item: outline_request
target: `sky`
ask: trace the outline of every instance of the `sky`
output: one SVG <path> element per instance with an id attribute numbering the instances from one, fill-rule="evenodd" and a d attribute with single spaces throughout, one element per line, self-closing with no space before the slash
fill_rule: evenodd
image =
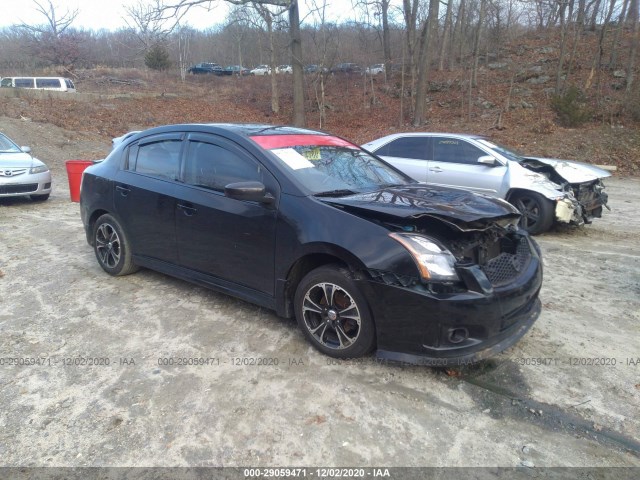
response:
<path id="1" fill-rule="evenodd" d="M 125 7 L 137 5 L 140 0 L 52 0 L 58 17 L 68 11 L 79 10 L 78 16 L 72 25 L 77 28 L 96 30 L 104 29 L 113 30 L 127 27 L 124 18 L 126 14 Z M 33 25 L 43 24 L 47 21 L 44 16 L 36 10 L 36 6 L 33 0 L 0 0 L 0 28 L 22 23 Z M 201 30 L 209 28 L 220 22 L 226 15 L 228 4 L 219 0 L 213 4 L 220 4 L 212 11 L 208 12 L 201 8 L 193 8 L 185 18 L 187 24 L 195 28 Z M 339 19 L 344 15 L 348 15 L 351 9 L 330 7 L 328 12 Z M 335 0 L 334 4 L 336 7 L 341 4 L 350 5 L 350 1 Z M 41 5 L 48 6 L 47 0 L 38 0 Z"/>

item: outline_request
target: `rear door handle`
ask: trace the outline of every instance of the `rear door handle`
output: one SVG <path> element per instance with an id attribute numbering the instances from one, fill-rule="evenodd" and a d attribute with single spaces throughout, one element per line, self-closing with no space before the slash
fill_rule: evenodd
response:
<path id="1" fill-rule="evenodd" d="M 190 216 L 194 215 L 197 211 L 198 210 L 194 207 L 190 205 L 182 204 L 177 204 L 177 208 L 182 210 L 186 216 Z"/>
<path id="2" fill-rule="evenodd" d="M 439 167 L 432 167 L 434 168 L 429 168 L 430 171 L 437 173 L 439 173 L 443 171 L 444 170 Z"/>
<path id="3" fill-rule="evenodd" d="M 120 192 L 121 195 L 125 197 L 130 193 L 130 189 L 124 186 L 120 185 L 116 185 L 116 190 Z"/>

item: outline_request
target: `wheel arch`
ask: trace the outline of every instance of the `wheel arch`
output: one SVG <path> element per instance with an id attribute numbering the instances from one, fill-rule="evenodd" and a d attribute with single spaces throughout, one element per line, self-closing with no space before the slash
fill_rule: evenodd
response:
<path id="1" fill-rule="evenodd" d="M 109 214 L 113 216 L 113 213 L 107 210 L 103 209 L 97 209 L 92 212 L 87 222 L 88 227 L 86 232 L 87 236 L 87 240 L 90 245 L 94 247 L 93 229 L 94 231 L 95 224 L 98 218 L 105 214 Z"/>
<path id="2" fill-rule="evenodd" d="M 344 249 L 335 245 L 321 244 L 310 245 L 309 247 L 290 264 L 283 278 L 278 279 L 276 283 L 276 302 L 278 315 L 287 318 L 291 318 L 295 316 L 293 303 L 296 290 L 302 279 L 311 271 L 322 266 L 332 264 L 341 266 L 348 269 L 353 274 L 365 268 L 361 261 L 351 253 Z"/>

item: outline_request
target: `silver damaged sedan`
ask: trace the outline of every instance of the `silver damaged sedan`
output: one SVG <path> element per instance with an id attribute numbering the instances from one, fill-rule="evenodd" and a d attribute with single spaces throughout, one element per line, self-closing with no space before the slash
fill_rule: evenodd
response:
<path id="1" fill-rule="evenodd" d="M 549 229 L 554 222 L 578 224 L 590 223 L 594 217 L 600 217 L 608 199 L 602 179 L 610 176 L 609 172 L 591 165 L 573 161 L 521 156 L 480 136 L 443 133 L 400 133 L 383 137 L 367 143 L 362 146 L 419 181 L 434 185 L 462 188 L 508 200 L 522 213 L 521 226 L 532 234 L 539 234 Z"/>
<path id="2" fill-rule="evenodd" d="M 31 155 L 29 147 L 19 147 L 4 134 L 0 133 L 0 197 L 30 196 L 32 200 L 39 201 L 47 200 L 51 192 L 52 178 L 48 167 L 41 161 Z"/>

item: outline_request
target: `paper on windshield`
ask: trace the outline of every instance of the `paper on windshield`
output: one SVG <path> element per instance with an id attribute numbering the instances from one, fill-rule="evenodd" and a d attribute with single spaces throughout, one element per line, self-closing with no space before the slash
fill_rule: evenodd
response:
<path id="1" fill-rule="evenodd" d="M 313 163 L 312 163 L 299 153 L 295 150 L 291 148 L 284 148 L 280 149 L 274 149 L 270 151 L 273 153 L 292 169 L 297 170 L 305 168 L 310 168 L 314 167 Z"/>

